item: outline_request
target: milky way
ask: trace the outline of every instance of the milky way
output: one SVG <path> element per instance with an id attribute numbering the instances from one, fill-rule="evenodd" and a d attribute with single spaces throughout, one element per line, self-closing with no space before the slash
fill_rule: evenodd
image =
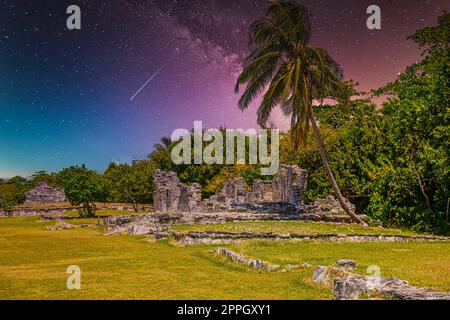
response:
<path id="1" fill-rule="evenodd" d="M 38 170 L 58 170 L 66 166 L 83 163 L 102 171 L 109 162 L 144 158 L 161 136 L 170 134 L 175 128 L 191 128 L 194 120 L 202 120 L 205 127 L 255 128 L 255 105 L 242 114 L 236 107 L 238 97 L 232 90 L 243 59 L 248 52 L 248 28 L 252 21 L 263 14 L 266 1 L 225 0 L 93 1 L 0 1 L 0 176 L 26 175 Z M 391 81 L 408 65 L 418 60 L 421 52 L 407 37 L 418 28 L 436 23 L 436 18 L 448 5 L 446 0 L 382 0 L 378 1 L 350 0 L 331 1 L 307 0 L 300 2 L 310 10 L 313 29 L 313 44 L 325 48 L 343 66 L 346 78 L 359 82 L 361 90 L 368 91 Z M 383 18 L 381 30 L 368 30 L 366 26 L 366 7 L 375 3 L 380 6 Z M 69 31 L 66 26 L 66 7 L 75 3 L 81 8 L 82 29 Z M 131 100 L 134 93 L 163 65 L 163 69 Z M 282 128 L 286 127 L 286 121 L 277 113 L 272 120 Z"/>

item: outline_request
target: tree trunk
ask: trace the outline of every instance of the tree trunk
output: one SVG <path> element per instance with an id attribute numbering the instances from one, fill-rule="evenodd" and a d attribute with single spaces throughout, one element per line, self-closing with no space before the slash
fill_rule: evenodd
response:
<path id="1" fill-rule="evenodd" d="M 131 195 L 130 193 L 125 190 L 127 189 L 124 189 L 124 193 L 127 195 L 130 200 L 131 200 L 133 209 L 136 212 L 134 213 L 138 213 L 139 209 L 139 205 Z"/>
<path id="2" fill-rule="evenodd" d="M 352 211 L 342 195 L 339 187 L 336 181 L 328 161 L 327 156 L 323 142 L 320 136 L 319 130 L 317 125 L 316 120 L 312 112 L 311 113 L 310 119 L 313 130 L 314 135 L 318 145 L 321 158 L 326 171 L 330 181 L 336 197 L 344 210 L 351 217 L 353 221 L 367 227 L 367 224 L 362 220 Z"/>
<path id="3" fill-rule="evenodd" d="M 424 183 L 416 164 L 414 157 L 415 156 L 415 152 L 413 151 L 411 155 L 411 160 L 413 164 L 413 168 L 416 174 L 416 175 L 421 192 L 426 201 L 427 207 L 429 210 L 433 211 L 433 207 L 432 206 L 429 198 L 426 192 Z"/>

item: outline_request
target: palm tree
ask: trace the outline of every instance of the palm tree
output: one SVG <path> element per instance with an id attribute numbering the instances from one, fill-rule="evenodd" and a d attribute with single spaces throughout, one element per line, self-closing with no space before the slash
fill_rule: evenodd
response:
<path id="1" fill-rule="evenodd" d="M 153 149 L 154 147 L 154 151 L 158 152 L 159 151 L 163 151 L 168 149 L 171 143 L 171 141 L 170 137 L 163 136 L 165 137 L 160 138 L 161 143 L 154 144 Z"/>
<path id="2" fill-rule="evenodd" d="M 319 148 L 319 152 L 336 197 L 347 214 L 356 222 L 365 224 L 351 209 L 343 197 L 330 167 L 324 145 L 322 141 L 313 111 L 313 99 L 322 100 L 326 98 L 333 98 L 341 100 L 343 95 L 348 94 L 348 86 L 343 81 L 343 70 L 324 49 L 310 45 L 311 27 L 307 10 L 301 5 L 275 0 L 271 0 L 268 4 L 265 17 L 259 18 L 250 27 L 250 54 L 245 60 L 244 67 L 237 80 L 235 91 L 238 93 L 241 85 L 245 85 L 245 89 L 239 101 L 238 105 L 241 110 L 245 110 L 254 99 L 262 94 L 262 100 L 257 112 L 257 120 L 259 125 L 265 127 L 272 111 L 277 106 L 281 106 L 284 115 L 291 118 L 291 130 L 294 146 L 304 143 L 311 126 Z"/>
<path id="3" fill-rule="evenodd" d="M 163 136 L 160 140 L 161 143 L 158 143 L 154 144 L 153 149 L 153 151 L 149 154 L 147 156 L 148 159 L 150 159 L 156 154 L 160 153 L 160 152 L 168 150 L 172 142 L 170 137 Z"/>

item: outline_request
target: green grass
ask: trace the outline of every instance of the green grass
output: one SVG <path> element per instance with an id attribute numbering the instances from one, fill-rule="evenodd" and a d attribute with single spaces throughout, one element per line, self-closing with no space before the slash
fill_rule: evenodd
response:
<path id="1" fill-rule="evenodd" d="M 329 233 L 352 234 L 360 234 L 413 235 L 417 235 L 416 233 L 409 231 L 405 231 L 392 229 L 388 229 L 380 227 L 364 227 L 354 224 L 342 224 L 324 223 L 301 221 L 247 221 L 245 222 L 234 222 L 217 224 L 201 225 L 190 225 L 174 226 L 173 229 L 180 231 L 210 231 L 233 232 L 269 232 L 278 233 L 317 234 Z"/>
<path id="2" fill-rule="evenodd" d="M 260 272 L 240 266 L 214 255 L 215 246 L 198 245 L 183 247 L 171 240 L 150 242 L 141 236 L 115 236 L 105 237 L 101 228 L 92 227 L 58 231 L 50 231 L 45 228 L 55 221 L 42 222 L 36 217 L 0 219 L 0 299 L 297 299 L 331 299 L 330 290 L 322 287 L 311 280 L 314 268 L 303 268 L 286 272 Z M 304 262 L 327 265 L 346 257 L 355 259 L 362 266 L 358 271 L 364 273 L 367 265 L 377 264 L 381 267 L 382 275 L 392 275 L 408 280 L 414 284 L 450 291 L 450 243 L 394 243 L 342 244 L 303 242 L 299 243 L 249 241 L 227 245 L 233 250 L 274 263 L 287 264 L 300 264 Z M 66 270 L 69 265 L 78 265 L 82 269 L 81 290 L 66 290 Z M 89 219 L 85 222 L 95 223 L 97 219 Z M 66 222 L 75 224 L 75 219 Z M 263 224 L 263 229 L 270 225 Z"/>

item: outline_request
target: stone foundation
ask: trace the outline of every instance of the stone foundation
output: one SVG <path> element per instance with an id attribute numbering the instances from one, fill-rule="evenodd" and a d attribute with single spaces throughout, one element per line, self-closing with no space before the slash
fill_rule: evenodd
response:
<path id="1" fill-rule="evenodd" d="M 67 210 L 71 210 L 71 208 L 50 208 L 46 209 L 15 209 L 10 212 L 8 212 L 0 211 L 0 218 L 3 217 L 21 217 L 30 216 L 43 215 L 48 216 L 59 217 L 64 214 Z"/>

